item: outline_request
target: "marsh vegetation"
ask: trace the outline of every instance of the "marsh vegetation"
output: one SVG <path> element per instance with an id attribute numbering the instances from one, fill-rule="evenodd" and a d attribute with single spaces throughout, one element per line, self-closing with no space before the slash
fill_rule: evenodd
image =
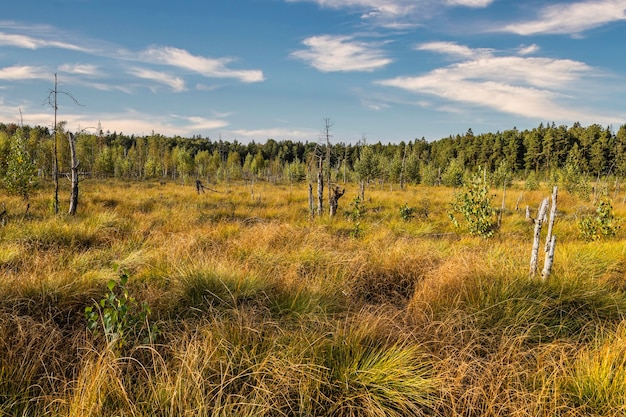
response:
<path id="1" fill-rule="evenodd" d="M 51 185 L 44 182 L 29 194 L 30 210 L 25 214 L 21 196 L 5 197 L 7 213 L 0 237 L 0 415 L 93 416 L 584 416 L 617 416 L 626 414 L 626 258 L 623 229 L 597 239 L 586 239 L 579 226 L 582 215 L 595 212 L 593 202 L 564 191 L 559 197 L 559 216 L 554 229 L 559 238 L 552 275 L 545 281 L 527 276 L 534 227 L 525 219 L 525 205 L 535 210 L 551 189 L 544 183 L 530 192 L 522 183 L 512 183 L 507 193 L 500 227 L 489 240 L 457 229 L 447 217 L 456 192 L 452 188 L 410 185 L 390 191 L 387 186 L 370 186 L 362 202 L 357 184 L 347 185 L 345 199 L 336 216 L 309 217 L 307 187 L 260 181 L 254 184 L 220 183 L 210 185 L 216 192 L 198 194 L 193 186 L 178 182 L 91 180 L 81 183 L 81 208 L 75 216 L 51 214 Z M 612 199 L 613 222 L 626 214 L 620 197 Z M 503 191 L 491 189 L 499 206 Z"/>

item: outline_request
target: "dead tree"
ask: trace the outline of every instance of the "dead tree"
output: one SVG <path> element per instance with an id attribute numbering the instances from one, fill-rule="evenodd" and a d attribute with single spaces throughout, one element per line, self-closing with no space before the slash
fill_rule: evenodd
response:
<path id="1" fill-rule="evenodd" d="M 200 180 L 196 180 L 196 189 L 198 194 L 203 193 L 204 193 L 205 186 L 204 186 Z"/>
<path id="2" fill-rule="evenodd" d="M 59 208 L 59 201 L 58 197 L 59 191 L 59 186 L 58 179 L 59 175 L 58 160 L 58 149 L 57 145 L 58 129 L 57 119 L 58 107 L 58 94 L 63 94 L 70 98 L 76 105 L 81 105 L 73 95 L 65 91 L 58 90 L 58 84 L 57 75 L 55 72 L 54 77 L 54 88 L 48 91 L 48 96 L 47 101 L 48 105 L 54 109 L 54 133 L 52 167 L 52 176 L 54 184 L 54 192 L 53 205 L 55 214 L 58 214 Z M 76 198 L 75 202 L 77 205 L 78 199 L 78 180 L 76 180 Z M 70 214 L 74 214 L 76 210 L 76 207 L 70 207 Z M 71 201 L 73 201 L 74 195 L 72 195 Z M 74 166 L 74 162 L 72 162 L 72 166 Z"/>
<path id="3" fill-rule="evenodd" d="M 79 194 L 79 173 L 78 169 L 80 162 L 77 158 L 75 142 L 75 137 L 72 132 L 68 132 L 68 139 L 70 151 L 71 164 L 70 169 L 70 173 L 71 189 L 70 196 L 69 215 L 75 215 L 77 210 Z"/>
<path id="4" fill-rule="evenodd" d="M 557 204 L 558 190 L 558 186 L 554 186 L 552 196 L 552 203 L 550 211 L 550 215 L 547 234 L 545 246 L 545 252 L 549 252 L 553 234 L 553 228 L 555 220 L 557 213 Z"/>
<path id="5" fill-rule="evenodd" d="M 330 216 L 334 216 L 336 214 L 338 206 L 338 201 L 345 193 L 345 189 L 340 189 L 340 186 L 336 186 L 332 189 L 332 193 L 329 202 L 330 211 Z"/>
<path id="6" fill-rule="evenodd" d="M 310 216 L 313 217 L 315 216 L 314 202 L 313 191 L 313 186 L 310 182 L 308 185 L 308 199 Z"/>
<path id="7" fill-rule="evenodd" d="M 3 210 L 0 213 L 0 225 L 4 226 L 6 224 L 7 214 L 7 210 L 4 202 L 3 201 L 2 206 Z"/>
<path id="8" fill-rule="evenodd" d="M 538 210 L 538 215 L 535 220 L 534 235 L 533 245 L 531 253 L 530 266 L 530 276 L 533 277 L 536 275 L 538 267 L 538 255 L 540 243 L 540 237 L 542 226 L 548 207 L 549 203 L 549 199 L 545 198 L 542 203 Z"/>
<path id="9" fill-rule="evenodd" d="M 199 180 L 196 180 L 196 189 L 198 194 L 203 193 L 204 193 L 204 190 L 206 190 L 218 193 L 220 193 L 216 190 L 212 189 L 205 185 Z"/>
<path id="10" fill-rule="evenodd" d="M 322 169 L 322 160 L 320 157 L 320 168 L 317 175 L 317 186 L 318 184 L 317 191 L 318 204 L 317 207 L 317 216 L 321 216 L 323 212 L 323 193 L 324 183 Z"/>

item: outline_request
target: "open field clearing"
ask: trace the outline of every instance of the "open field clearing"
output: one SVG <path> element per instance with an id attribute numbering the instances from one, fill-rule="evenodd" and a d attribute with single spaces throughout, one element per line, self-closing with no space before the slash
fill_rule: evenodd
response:
<path id="1" fill-rule="evenodd" d="M 210 185 L 217 191 L 198 194 L 193 186 L 174 183 L 87 180 L 82 183 L 77 216 L 51 215 L 51 190 L 43 188 L 31 196 L 28 215 L 20 197 L 6 198 L 6 224 L 0 227 L 0 416 L 621 416 L 626 414 L 626 227 L 619 228 L 615 237 L 592 242 L 582 239 L 578 226 L 581 211 L 594 205 L 562 191 L 553 233 L 558 237 L 552 275 L 546 280 L 528 277 L 533 227 L 524 217 L 527 204 L 535 214 L 542 199 L 551 193 L 547 186 L 528 192 L 520 186 L 508 190 L 500 230 L 490 239 L 469 235 L 454 227 L 447 214 L 455 195 L 452 188 L 420 186 L 367 188 L 364 202 L 355 203 L 359 186 L 348 184 L 336 217 L 309 218 L 307 184 Z M 626 217 L 623 193 L 613 197 L 613 212 L 619 220 Z M 501 206 L 502 191 L 494 190 L 493 206 Z M 411 218 L 402 218 L 402 206 L 414 208 Z M 69 191 L 61 189 L 62 204 Z"/>

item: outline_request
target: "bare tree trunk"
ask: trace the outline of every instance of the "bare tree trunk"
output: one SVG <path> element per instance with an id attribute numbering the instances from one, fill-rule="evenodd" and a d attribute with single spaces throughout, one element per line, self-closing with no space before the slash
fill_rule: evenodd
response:
<path id="1" fill-rule="evenodd" d="M 77 159 L 75 144 L 75 136 L 70 132 L 68 132 L 68 140 L 70 149 L 71 165 L 70 169 L 71 189 L 70 199 L 69 214 L 71 215 L 75 215 L 77 210 L 79 193 L 79 182 L 78 167 L 80 163 Z"/>
<path id="2" fill-rule="evenodd" d="M 498 215 L 498 228 L 500 228 L 502 221 L 503 214 L 505 210 L 506 187 L 506 181 L 504 181 L 503 188 L 503 194 L 501 207 L 500 211 Z"/>
<path id="3" fill-rule="evenodd" d="M 538 255 L 540 243 L 540 237 L 543 220 L 546 214 L 549 203 L 549 199 L 545 198 L 542 203 L 538 210 L 538 215 L 536 219 L 535 219 L 534 238 L 530 262 L 530 278 L 535 277 L 537 272 L 538 266 Z"/>
<path id="4" fill-rule="evenodd" d="M 550 215 L 546 240 L 545 247 L 545 252 L 550 252 L 550 246 L 552 241 L 553 229 L 554 224 L 557 213 L 557 204 L 558 190 L 558 186 L 554 186 L 552 196 L 552 203 L 550 211 Z"/>
<path id="5" fill-rule="evenodd" d="M 542 271 L 542 279 L 545 281 L 550 276 L 553 263 L 556 243 L 556 236 L 553 235 L 550 241 L 549 245 L 549 249 L 546 253 L 544 264 L 544 267 Z"/>
<path id="6" fill-rule="evenodd" d="M 404 176 L 405 166 L 406 156 L 407 146 L 406 144 L 403 152 L 403 156 L 401 165 L 400 180 L 400 188 L 401 190 L 404 189 Z"/>
<path id="7" fill-rule="evenodd" d="M 323 213 L 323 186 L 324 188 L 323 179 L 323 174 L 321 170 L 318 173 L 317 182 L 318 186 L 317 191 L 318 202 L 317 213 L 320 217 Z"/>
<path id="8" fill-rule="evenodd" d="M 330 215 L 331 217 L 335 215 L 338 208 L 338 201 L 344 194 L 346 189 L 340 190 L 338 186 L 337 186 L 332 190 L 332 194 L 331 197 L 329 201 Z"/>
<path id="9" fill-rule="evenodd" d="M 54 77 L 55 78 L 54 85 L 53 95 L 54 117 L 54 125 L 53 164 L 52 174 L 53 178 L 54 185 L 54 189 L 53 206 L 55 215 L 58 214 L 59 208 L 59 201 L 58 196 L 59 192 L 58 169 L 58 163 L 57 140 L 57 114 L 58 110 L 57 101 L 57 75 L 55 72 Z"/>
<path id="10" fill-rule="evenodd" d="M 313 217 L 315 216 L 314 202 L 313 193 L 313 187 L 311 183 L 309 183 L 308 186 L 308 199 L 310 216 Z"/>

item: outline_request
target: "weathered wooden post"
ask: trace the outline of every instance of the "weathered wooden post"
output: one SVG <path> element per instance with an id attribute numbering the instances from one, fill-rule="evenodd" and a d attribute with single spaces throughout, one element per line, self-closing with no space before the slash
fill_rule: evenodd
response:
<path id="1" fill-rule="evenodd" d="M 309 183 L 308 186 L 308 199 L 310 216 L 313 217 L 315 216 L 314 200 L 313 193 L 313 187 L 311 183 Z"/>
<path id="2" fill-rule="evenodd" d="M 338 207 L 338 201 L 344 194 L 346 189 L 340 190 L 339 186 L 334 187 L 334 188 L 329 201 L 329 206 L 330 210 L 329 212 L 331 217 L 335 215 Z"/>
<path id="3" fill-rule="evenodd" d="M 557 214 L 557 204 L 558 190 L 558 186 L 554 186 L 552 196 L 552 203 L 550 211 L 550 215 L 546 240 L 545 248 L 545 252 L 549 252 L 552 238 L 554 222 Z"/>
<path id="4" fill-rule="evenodd" d="M 69 215 L 75 215 L 77 210 L 79 194 L 79 175 L 78 168 L 80 163 L 77 158 L 75 138 L 74 134 L 72 132 L 68 132 L 68 140 L 69 144 L 71 161 L 70 171 L 71 191 L 70 196 Z"/>
<path id="5" fill-rule="evenodd" d="M 531 278 L 535 276 L 537 272 L 538 266 L 538 255 L 540 243 L 540 236 L 541 232 L 542 224 L 546 215 L 547 210 L 549 203 L 549 199 L 545 198 L 542 202 L 538 210 L 538 215 L 535 221 L 534 234 L 534 238 L 530 262 L 530 276 Z"/>
<path id="6" fill-rule="evenodd" d="M 556 236 L 554 235 L 550 238 L 549 249 L 546 253 L 544 264 L 544 267 L 542 271 L 542 279 L 545 281 L 550 276 L 553 263 L 556 243 Z"/>
<path id="7" fill-rule="evenodd" d="M 323 180 L 323 175 L 321 171 L 321 169 L 318 173 L 317 178 L 317 196 L 318 200 L 317 211 L 318 216 L 322 216 L 323 212 L 323 187 L 324 189 Z"/>

